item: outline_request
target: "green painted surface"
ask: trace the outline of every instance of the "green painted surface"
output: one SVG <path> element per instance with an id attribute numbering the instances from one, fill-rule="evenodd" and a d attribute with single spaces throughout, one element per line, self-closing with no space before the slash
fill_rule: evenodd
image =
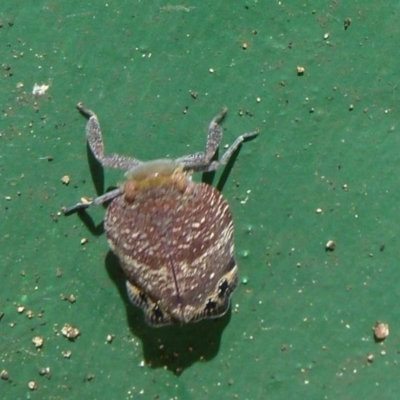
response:
<path id="1" fill-rule="evenodd" d="M 354 1 L 348 5 L 337 1 L 291 2 L 278 1 L 220 2 L 94 2 L 2 1 L 0 9 L 1 66 L 0 171 L 1 264 L 0 269 L 0 370 L 7 370 L 11 379 L 0 381 L 0 391 L 4 399 L 134 398 L 187 399 L 214 398 L 267 399 L 300 398 L 317 399 L 392 398 L 400 391 L 399 375 L 400 324 L 398 316 L 399 276 L 398 213 L 399 199 L 399 65 L 398 60 L 399 6 L 396 2 Z M 81 100 L 100 115 L 107 150 L 146 159 L 182 155 L 203 149 L 208 121 L 225 105 L 231 109 L 224 123 L 226 144 L 239 134 L 260 127 L 260 136 L 242 147 L 229 174 L 219 171 L 213 179 L 215 185 L 223 178 L 223 194 L 231 204 L 236 226 L 236 249 L 243 283 L 233 295 L 231 314 L 219 320 L 181 328 L 148 329 L 139 311 L 128 304 L 119 267 L 109 251 L 101 225 L 104 208 L 90 210 L 91 220 L 58 216 L 57 211 L 124 179 L 120 171 L 89 169 L 84 134 L 85 119 L 73 107 Z M 390 323 L 390 336 L 381 344 L 374 342 L 371 327 L 377 319 Z M 59 333 L 65 322 L 79 327 L 82 336 L 71 343 Z M 46 94 L 35 99 L 31 94 L 34 83 L 50 85 Z M 38 335 L 44 338 L 43 349 L 36 350 L 31 338 Z M 338 242 L 333 253 L 323 249 L 329 238 Z M 49 366 L 51 379 L 39 375 L 38 370 Z M 68 187 L 60 183 L 63 175 L 72 177 Z M 61 299 L 72 294 L 78 298 L 74 304 Z M 37 391 L 28 390 L 28 381 L 38 382 Z M 296 66 L 305 66 L 305 75 L 297 76 Z M 71 359 L 63 358 L 62 351 L 72 350 Z M 346 31 L 343 22 L 348 17 L 353 21 Z M 112 343 L 105 343 L 109 334 L 116 335 Z M 374 362 L 367 362 L 367 354 L 374 354 Z M 25 314 L 30 309 L 35 314 L 30 320 Z M 26 307 L 20 315 L 17 306 Z"/>

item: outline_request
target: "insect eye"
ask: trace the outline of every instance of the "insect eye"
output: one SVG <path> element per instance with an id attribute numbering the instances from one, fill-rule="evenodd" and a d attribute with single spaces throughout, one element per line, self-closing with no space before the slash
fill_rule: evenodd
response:
<path id="1" fill-rule="evenodd" d="M 158 305 L 155 305 L 152 310 L 152 319 L 159 321 L 164 319 L 164 314 Z"/>
<path id="2" fill-rule="evenodd" d="M 229 286 L 228 281 L 225 279 L 221 281 L 218 288 L 218 296 L 219 298 L 223 298 L 224 297 L 227 290 Z"/>
<path id="3" fill-rule="evenodd" d="M 210 313 L 216 308 L 217 304 L 215 301 L 210 298 L 207 302 L 205 307 L 205 311 L 208 313 Z"/>

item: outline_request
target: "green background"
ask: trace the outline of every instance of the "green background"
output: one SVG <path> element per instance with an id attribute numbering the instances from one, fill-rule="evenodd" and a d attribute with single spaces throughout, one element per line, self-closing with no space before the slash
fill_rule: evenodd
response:
<path id="1" fill-rule="evenodd" d="M 0 167 L 1 252 L 0 281 L 0 370 L 7 370 L 11 379 L 0 381 L 2 399 L 136 398 L 163 399 L 278 399 L 299 398 L 316 399 L 395 398 L 399 391 L 400 323 L 398 316 L 399 272 L 398 222 L 400 145 L 398 108 L 400 3 L 388 1 L 184 1 L 19 1 L 2 0 L 0 7 L 1 70 Z M 89 166 L 84 133 L 85 120 L 74 107 L 81 100 L 100 117 L 107 150 L 147 160 L 169 156 L 176 157 L 204 149 L 207 125 L 225 104 L 230 110 L 224 124 L 224 144 L 231 143 L 237 135 L 259 128 L 260 136 L 242 147 L 231 169 L 220 171 L 208 180 L 223 190 L 234 214 L 237 257 L 242 280 L 232 299 L 232 312 L 221 319 L 188 326 L 153 329 L 146 326 L 140 311 L 129 305 L 118 264 L 110 252 L 101 226 L 104 208 L 91 208 L 86 219 L 57 215 L 63 206 L 72 205 L 83 196 L 95 196 L 124 179 L 121 171 Z M 375 342 L 371 328 L 378 319 L 390 324 L 390 336 L 382 343 Z M 81 336 L 72 343 L 59 333 L 65 322 L 80 328 Z M 45 95 L 35 98 L 31 91 L 35 83 L 50 85 Z M 31 339 L 38 335 L 44 338 L 43 348 L 37 351 Z M 333 252 L 325 252 L 325 243 L 331 239 L 338 244 Z M 50 367 L 51 379 L 38 375 L 39 368 Z M 28 381 L 38 381 L 38 390 L 29 392 Z M 61 299 L 72 294 L 78 298 L 74 304 Z M 72 178 L 68 187 L 60 182 L 65 174 Z M 62 351 L 72 350 L 71 359 L 63 358 Z M 304 76 L 297 76 L 297 66 L 305 67 Z M 108 334 L 116 335 L 112 343 L 105 342 Z M 352 22 L 346 31 L 343 22 L 348 17 Z M 31 320 L 24 314 L 28 310 L 34 311 Z M 372 364 L 366 359 L 369 354 L 375 355 Z M 20 315 L 17 306 L 26 307 Z"/>

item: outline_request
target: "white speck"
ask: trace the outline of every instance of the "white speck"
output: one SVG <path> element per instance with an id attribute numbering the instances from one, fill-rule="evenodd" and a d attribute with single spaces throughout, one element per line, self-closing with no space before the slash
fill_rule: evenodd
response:
<path id="1" fill-rule="evenodd" d="M 247 195 L 245 199 L 240 201 L 241 204 L 246 204 L 249 198 Z"/>
<path id="2" fill-rule="evenodd" d="M 36 83 L 35 83 L 33 88 L 32 93 L 35 96 L 39 96 L 44 95 L 47 90 L 48 90 L 50 86 L 48 85 L 39 85 Z"/>
<path id="3" fill-rule="evenodd" d="M 215 274 L 214 271 L 213 273 L 211 273 L 209 280 L 210 278 L 210 280 L 214 278 Z"/>

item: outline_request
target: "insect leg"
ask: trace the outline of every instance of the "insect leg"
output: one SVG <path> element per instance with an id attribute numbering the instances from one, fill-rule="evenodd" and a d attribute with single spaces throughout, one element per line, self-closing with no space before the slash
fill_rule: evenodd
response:
<path id="1" fill-rule="evenodd" d="M 98 197 L 91 201 L 80 202 L 72 206 L 67 208 L 63 208 L 63 211 L 62 209 L 64 215 L 70 215 L 74 213 L 87 208 L 93 205 L 99 205 L 111 200 L 123 194 L 123 189 L 121 188 L 117 188 L 102 195 Z"/>
<path id="2" fill-rule="evenodd" d="M 97 115 L 91 110 L 86 108 L 82 103 L 78 103 L 77 108 L 82 114 L 89 118 L 86 127 L 86 134 L 89 145 L 92 152 L 95 157 L 103 166 L 127 170 L 142 163 L 136 159 L 116 154 L 105 155 L 104 150 L 104 145 L 99 121 Z"/>

